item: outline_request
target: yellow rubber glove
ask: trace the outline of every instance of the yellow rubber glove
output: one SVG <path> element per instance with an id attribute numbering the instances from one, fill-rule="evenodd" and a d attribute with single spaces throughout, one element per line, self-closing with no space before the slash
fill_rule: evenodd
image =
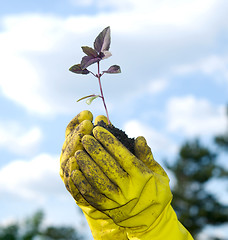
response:
<path id="1" fill-rule="evenodd" d="M 76 169 L 80 170 L 74 156 L 75 152 L 80 149 L 84 149 L 81 143 L 81 138 L 86 134 L 91 134 L 93 127 L 92 121 L 94 116 L 88 111 L 83 111 L 74 118 L 68 125 L 66 129 L 65 142 L 64 142 L 60 159 L 60 175 L 65 184 L 66 187 L 73 197 L 78 205 L 82 210 L 87 220 L 91 230 L 94 239 L 98 240 L 123 239 L 123 240 L 128 239 L 126 235 L 125 229 L 115 224 L 112 219 L 105 214 L 91 206 L 83 197 L 73 183 L 70 177 L 71 172 Z M 101 117 L 100 120 L 107 122 L 106 118 Z"/>
<path id="2" fill-rule="evenodd" d="M 137 138 L 135 147 L 136 151 L 136 156 L 131 153 L 110 133 L 104 128 L 98 126 L 93 129 L 93 136 L 89 135 L 85 135 L 82 139 L 82 144 L 85 149 L 76 151 L 75 156 L 77 163 L 79 167 L 72 171 L 71 177 L 75 185 L 85 199 L 94 207 L 113 219 L 114 223 L 119 226 L 126 229 L 128 239 L 162 240 L 163 239 L 176 240 L 193 239 L 188 232 L 178 221 L 175 213 L 170 205 L 172 197 L 169 185 L 169 180 L 163 169 L 154 160 L 151 152 L 144 138 Z M 123 239 L 121 237 L 109 239 Z"/>

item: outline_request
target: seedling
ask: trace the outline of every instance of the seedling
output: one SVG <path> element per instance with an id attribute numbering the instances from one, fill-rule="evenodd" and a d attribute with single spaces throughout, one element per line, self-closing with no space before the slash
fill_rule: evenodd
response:
<path id="1" fill-rule="evenodd" d="M 103 102 L 109 124 L 110 122 L 107 106 L 106 105 L 101 82 L 101 78 L 105 73 L 112 74 L 116 73 L 120 73 L 121 71 L 120 67 L 118 65 L 114 65 L 110 66 L 108 70 L 100 72 L 100 61 L 105 59 L 111 56 L 112 55 L 109 51 L 111 41 L 110 32 L 110 27 L 106 27 L 96 38 L 94 42 L 94 48 L 93 48 L 86 46 L 82 46 L 82 50 L 87 55 L 83 57 L 80 64 L 73 65 L 69 70 L 77 74 L 81 74 L 86 75 L 91 73 L 92 75 L 98 79 L 99 86 L 100 90 L 100 95 L 93 94 L 85 96 L 77 100 L 77 102 L 81 101 L 82 100 L 87 99 L 86 103 L 90 105 L 94 99 L 101 98 Z M 90 65 L 95 64 L 93 63 L 97 63 L 97 72 L 96 74 L 87 69 Z"/>

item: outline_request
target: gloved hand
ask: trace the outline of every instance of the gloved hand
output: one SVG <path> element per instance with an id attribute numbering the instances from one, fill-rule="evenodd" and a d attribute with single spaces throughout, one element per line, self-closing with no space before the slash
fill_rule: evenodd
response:
<path id="1" fill-rule="evenodd" d="M 120 240 L 128 239 L 126 235 L 126 229 L 119 226 L 114 223 L 112 219 L 105 214 L 99 211 L 90 205 L 82 196 L 78 190 L 73 183 L 70 176 L 73 170 L 79 169 L 79 167 L 74 156 L 75 152 L 80 149 L 84 149 L 81 143 L 81 138 L 86 134 L 91 134 L 93 126 L 91 122 L 92 122 L 93 118 L 92 114 L 88 111 L 83 111 L 74 118 L 68 125 L 66 129 L 65 142 L 64 142 L 60 159 L 60 175 L 65 184 L 66 187 L 84 213 L 86 217 L 90 227 L 93 235 L 95 239 L 122 239 Z M 163 170 L 153 159 L 152 153 L 142 146 L 137 146 L 144 142 L 136 140 L 136 152 L 139 152 L 139 158 L 142 157 L 143 158 L 148 157 L 147 163 L 149 164 L 149 167 L 157 168 L 164 172 Z M 107 124 L 108 124 L 107 118 L 103 116 L 98 116 L 95 120 L 95 125 L 102 120 Z"/>
<path id="2" fill-rule="evenodd" d="M 81 208 L 87 220 L 91 230 L 94 239 L 98 240 L 102 239 L 103 240 L 119 239 L 123 240 L 128 239 L 126 235 L 125 229 L 115 224 L 112 219 L 105 214 L 91 206 L 84 198 L 75 186 L 70 176 L 73 170 L 77 169 L 79 172 L 79 167 L 74 156 L 75 152 L 80 149 L 84 149 L 82 145 L 81 140 L 84 135 L 92 133 L 93 126 L 92 121 L 94 116 L 88 111 L 83 111 L 75 117 L 68 125 L 66 129 L 65 142 L 64 142 L 60 159 L 60 175 L 67 189 L 71 194 L 80 208 Z M 104 120 L 107 124 L 107 119 L 103 117 L 100 117 L 95 120 L 95 123 L 100 120 Z"/>
<path id="3" fill-rule="evenodd" d="M 81 140 L 84 150 L 76 150 L 74 160 L 79 166 L 73 170 L 70 177 L 76 187 L 89 204 L 103 213 L 112 219 L 116 225 L 122 227 L 127 234 L 128 239 L 134 239 L 159 240 L 163 239 L 176 240 L 193 239 L 188 232 L 178 221 L 175 213 L 170 205 L 172 197 L 169 185 L 169 180 L 165 172 L 154 160 L 152 154 L 143 137 L 136 138 L 135 147 L 135 156 L 131 153 L 110 133 L 104 128 L 98 126 L 93 129 L 93 136 L 89 135 L 84 135 Z M 111 239 L 127 239 L 119 237 Z"/>

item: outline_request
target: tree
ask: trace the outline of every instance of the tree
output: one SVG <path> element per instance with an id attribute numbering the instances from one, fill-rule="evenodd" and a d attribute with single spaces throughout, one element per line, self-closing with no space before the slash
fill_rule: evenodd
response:
<path id="1" fill-rule="evenodd" d="M 43 235 L 48 237 L 49 238 L 44 238 L 49 240 L 56 239 L 61 240 L 68 239 L 73 240 L 77 240 L 81 239 L 77 233 L 74 228 L 70 227 L 60 227 L 48 226 L 43 233 Z"/>
<path id="2" fill-rule="evenodd" d="M 41 211 L 37 211 L 33 216 L 26 219 L 25 221 L 24 232 L 22 238 L 22 240 L 31 240 L 35 237 L 34 236 L 42 235 L 41 228 L 42 223 L 44 218 L 44 213 Z"/>
<path id="3" fill-rule="evenodd" d="M 220 166 L 216 162 L 218 155 L 206 147 L 202 145 L 200 141 L 197 138 L 196 140 L 187 142 L 180 148 L 179 155 L 176 161 L 172 164 L 165 164 L 174 174 L 176 178 L 176 184 L 172 191 L 174 196 L 172 204 L 177 214 L 180 221 L 191 233 L 195 237 L 207 224 L 216 225 L 228 222 L 228 206 L 221 204 L 214 195 L 207 191 L 206 186 L 209 180 L 228 176 L 227 172 Z"/>
<path id="4" fill-rule="evenodd" d="M 17 224 L 9 224 L 8 226 L 4 227 L 0 227 L 0 240 L 16 240 L 18 239 L 17 235 L 18 237 L 18 232 L 19 228 Z"/>
<path id="5" fill-rule="evenodd" d="M 48 227 L 43 226 L 44 214 L 42 211 L 37 211 L 34 215 L 26 219 L 22 223 L 18 223 L 10 224 L 7 226 L 0 226 L 0 240 L 33 240 L 37 239 L 44 240 L 83 240 L 83 238 L 78 234 L 74 228 L 67 226 L 62 227 L 50 226 L 46 226 Z"/>
<path id="6" fill-rule="evenodd" d="M 215 143 L 220 147 L 227 151 L 228 151 L 228 135 L 219 135 L 221 136 L 216 136 L 215 139 Z"/>
<path id="7" fill-rule="evenodd" d="M 223 150 L 227 151 L 228 153 L 228 104 L 226 109 L 227 119 L 227 128 L 225 134 L 216 136 L 214 140 L 215 140 L 215 142 L 217 145 L 218 146 Z"/>

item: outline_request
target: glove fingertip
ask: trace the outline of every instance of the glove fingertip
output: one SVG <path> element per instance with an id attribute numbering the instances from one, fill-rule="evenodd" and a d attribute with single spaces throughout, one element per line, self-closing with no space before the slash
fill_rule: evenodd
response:
<path id="1" fill-rule="evenodd" d="M 147 145 L 147 141 L 146 141 L 145 137 L 141 136 L 138 136 L 135 140 L 136 143 L 138 143 L 142 144 Z"/>
<path id="2" fill-rule="evenodd" d="M 65 134 L 65 137 L 67 137 L 71 131 L 75 129 L 79 124 L 85 120 L 88 120 L 92 122 L 93 120 L 93 116 L 91 112 L 87 110 L 83 110 L 83 111 L 78 114 L 78 115 L 73 118 L 67 126 Z"/>
<path id="3" fill-rule="evenodd" d="M 107 126 L 109 123 L 107 117 L 103 115 L 100 115 L 95 118 L 94 125 L 99 125 L 99 123 L 103 121 Z"/>
<path id="4" fill-rule="evenodd" d="M 135 153 L 137 157 L 138 157 L 147 153 L 149 146 L 148 147 L 146 139 L 142 136 L 140 136 L 135 139 L 135 144 L 134 149 L 135 147 Z"/>

